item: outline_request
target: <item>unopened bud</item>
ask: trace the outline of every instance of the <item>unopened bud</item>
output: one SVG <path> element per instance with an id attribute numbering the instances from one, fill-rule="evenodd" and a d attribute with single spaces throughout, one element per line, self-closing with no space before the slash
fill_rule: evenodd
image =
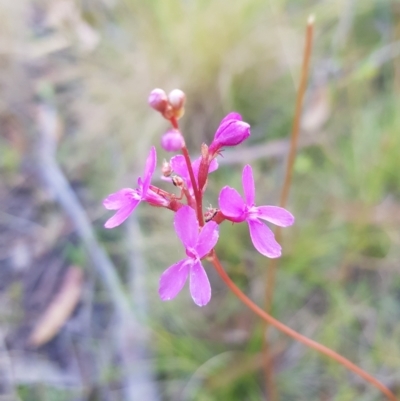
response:
<path id="1" fill-rule="evenodd" d="M 241 120 L 241 116 L 237 113 L 231 113 L 223 119 L 220 124 L 215 134 L 213 142 L 210 144 L 209 149 L 210 153 L 213 154 L 217 153 L 222 147 L 233 146 L 238 145 L 250 136 L 250 125 L 246 123 Z"/>
<path id="2" fill-rule="evenodd" d="M 164 159 L 161 170 L 163 176 L 166 177 L 170 177 L 170 174 L 171 176 L 173 170 L 171 164 Z"/>
<path id="3" fill-rule="evenodd" d="M 208 159 L 208 145 L 204 143 L 201 146 L 201 155 L 203 159 Z"/>
<path id="4" fill-rule="evenodd" d="M 184 105 L 186 99 L 186 95 L 185 94 L 182 90 L 178 89 L 173 89 L 168 95 L 168 99 L 169 103 L 175 111 L 176 110 L 180 110 Z"/>
<path id="5" fill-rule="evenodd" d="M 179 176 L 178 175 L 174 175 L 172 178 L 171 176 L 172 182 L 175 186 L 179 188 L 183 188 L 185 184 L 183 179 Z"/>
<path id="6" fill-rule="evenodd" d="M 198 174 L 198 182 L 199 190 L 202 191 L 206 184 L 209 171 L 210 163 L 209 156 L 208 147 L 204 142 L 201 147 L 201 157 Z"/>
<path id="7" fill-rule="evenodd" d="M 153 109 L 162 113 L 164 113 L 168 105 L 168 98 L 164 90 L 157 88 L 153 90 L 152 91 L 148 98 L 148 103 Z"/>
<path id="8" fill-rule="evenodd" d="M 185 143 L 182 135 L 179 131 L 174 129 L 170 129 L 162 136 L 161 141 L 161 145 L 163 149 L 169 152 L 173 152 L 181 150 L 184 147 Z"/>

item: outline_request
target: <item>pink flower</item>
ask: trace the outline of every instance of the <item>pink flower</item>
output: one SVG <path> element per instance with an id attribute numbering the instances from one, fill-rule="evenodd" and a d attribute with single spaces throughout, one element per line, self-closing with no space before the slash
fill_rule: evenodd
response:
<path id="1" fill-rule="evenodd" d="M 209 147 L 209 153 L 214 154 L 218 152 L 222 147 L 231 146 L 236 146 L 242 142 L 250 136 L 250 125 L 242 121 L 242 118 L 240 114 L 233 112 L 227 115 L 221 122 L 216 132 L 213 140 Z"/>
<path id="2" fill-rule="evenodd" d="M 193 189 L 186 163 L 185 159 L 183 155 L 178 155 L 173 157 L 172 156 L 170 163 L 173 171 L 184 179 L 189 192 L 193 194 Z M 201 160 L 201 156 L 192 163 L 192 168 L 197 183 L 198 181 L 198 174 Z M 214 158 L 210 164 L 208 172 L 210 173 L 218 169 L 218 162 Z M 203 187 L 203 191 L 206 189 Z"/>
<path id="3" fill-rule="evenodd" d="M 145 171 L 143 180 L 139 176 L 138 181 L 138 189 L 124 188 L 115 193 L 109 195 L 103 202 L 104 207 L 109 210 L 118 210 L 105 224 L 105 228 L 113 228 L 124 222 L 138 205 L 142 201 L 146 201 L 155 205 L 162 206 L 166 206 L 167 204 L 166 200 L 149 189 L 151 179 L 156 167 L 156 152 L 155 147 L 152 147 L 146 161 Z"/>
<path id="4" fill-rule="evenodd" d="M 294 218 L 292 214 L 283 208 L 272 206 L 255 206 L 255 187 L 251 165 L 246 165 L 243 170 L 242 177 L 242 183 L 245 196 L 245 202 L 236 190 L 228 186 L 224 187 L 221 191 L 219 197 L 219 202 L 220 210 L 227 219 L 234 222 L 241 222 L 245 221 L 248 223 L 250 234 L 254 247 L 263 255 L 272 258 L 276 258 L 281 256 L 281 247 L 276 241 L 273 232 L 264 224 L 259 220 L 261 219 L 282 227 L 291 226 L 294 222 Z"/>
<path id="5" fill-rule="evenodd" d="M 169 152 L 173 152 L 181 150 L 185 144 L 184 139 L 182 135 L 179 131 L 174 129 L 170 129 L 162 136 L 161 141 L 161 145 L 163 149 Z"/>
<path id="6" fill-rule="evenodd" d="M 211 287 L 206 273 L 202 265 L 201 260 L 213 249 L 217 242 L 219 236 L 218 231 L 219 227 L 215 222 L 211 221 L 205 224 L 199 233 L 199 226 L 195 212 L 190 206 L 183 206 L 176 212 L 174 220 L 174 225 L 176 233 L 186 249 L 186 258 L 174 264 L 164 271 L 160 279 L 159 288 L 159 292 L 160 298 L 164 301 L 174 299 L 181 290 L 190 274 L 190 293 L 195 303 L 199 306 L 204 306 L 211 300 Z"/>

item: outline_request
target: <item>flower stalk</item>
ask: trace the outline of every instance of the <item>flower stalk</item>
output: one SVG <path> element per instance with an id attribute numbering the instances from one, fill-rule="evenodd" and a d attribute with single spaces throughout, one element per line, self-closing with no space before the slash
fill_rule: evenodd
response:
<path id="1" fill-rule="evenodd" d="M 254 302 L 243 293 L 230 278 L 223 268 L 214 250 L 211 256 L 211 260 L 216 270 L 224 282 L 228 287 L 240 300 L 242 302 L 265 322 L 292 338 L 317 351 L 333 360 L 334 360 L 361 377 L 381 391 L 389 400 L 393 401 L 397 400 L 396 396 L 384 385 L 372 376 L 346 358 L 327 347 L 319 343 L 304 336 L 280 322 L 254 303 Z"/>
<path id="2" fill-rule="evenodd" d="M 194 195 L 196 203 L 196 211 L 198 220 L 201 227 L 204 226 L 203 210 L 202 201 L 202 195 L 198 188 L 197 182 L 195 178 L 189 153 L 185 144 L 181 150 L 186 162 L 187 167 L 190 178 L 193 188 Z M 177 119 L 174 117 L 170 119 L 171 124 L 175 129 L 179 131 L 179 127 Z"/>
<path id="3" fill-rule="evenodd" d="M 204 213 L 203 208 L 203 196 L 208 180 L 208 175 L 218 168 L 217 158 L 225 147 L 238 145 L 250 136 L 250 127 L 238 113 L 229 113 L 221 122 L 210 145 L 203 144 L 200 158 L 192 162 L 183 139 L 170 138 L 160 142 L 166 151 L 175 151 L 179 148 L 182 154 L 173 156 L 169 162 L 164 161 L 162 168 L 163 178 L 181 191 L 178 195 L 152 185 L 151 180 L 157 165 L 156 148 L 152 147 L 146 161 L 143 176 L 138 178 L 136 189 L 124 188 L 108 196 L 103 203 L 106 209 L 117 211 L 105 224 L 105 228 L 113 228 L 123 223 L 140 203 L 147 203 L 151 206 L 165 208 L 174 212 L 174 229 L 185 250 L 187 256 L 167 268 L 161 276 L 159 283 L 159 296 L 164 301 L 168 301 L 176 297 L 189 280 L 190 295 L 197 306 L 206 306 L 210 300 L 212 291 L 202 260 L 210 260 L 226 285 L 240 300 L 263 320 L 267 325 L 271 325 L 292 338 L 338 362 L 376 387 L 391 401 L 397 400 L 394 394 L 380 382 L 353 363 L 336 352 L 300 334 L 277 320 L 247 297 L 233 282 L 223 268 L 214 250 L 219 238 L 219 225 L 226 220 L 238 224 L 245 222 L 248 226 L 251 240 L 256 250 L 267 258 L 277 258 L 281 256 L 282 249 L 279 243 L 280 231 L 276 235 L 263 221 L 282 227 L 288 227 L 294 223 L 294 216 L 284 208 L 266 205 L 255 206 L 256 189 L 251 166 L 245 165 L 242 174 L 243 197 L 236 189 L 226 186 L 221 189 L 218 200 L 219 208 L 210 206 Z M 174 90 L 167 97 L 163 89 L 154 89 L 149 98 L 149 105 L 171 123 L 174 135 L 182 135 L 179 129 L 178 120 L 184 113 L 185 94 L 179 90 Z M 285 205 L 290 184 L 297 140 L 297 136 L 292 142 L 291 156 L 285 181 L 286 194 L 281 201 Z M 302 102 L 301 97 L 297 104 L 296 115 L 300 113 Z M 299 117 L 294 126 L 294 134 L 298 135 Z M 304 96 L 305 80 L 299 90 Z M 310 20 L 308 33 L 312 34 L 312 24 Z M 310 46 L 312 36 L 308 37 Z M 309 58 L 311 47 L 307 52 Z"/>
<path id="4" fill-rule="evenodd" d="M 196 203 L 196 211 L 198 220 L 201 227 L 204 226 L 203 208 L 202 203 L 202 195 L 198 189 L 197 181 L 196 181 L 191 162 L 188 150 L 187 149 L 185 145 L 182 149 L 182 153 L 185 159 L 187 166 L 194 193 L 194 195 Z"/>
<path id="5" fill-rule="evenodd" d="M 311 15 L 308 19 L 305 36 L 305 45 L 303 55 L 303 59 L 300 82 L 297 94 L 290 143 L 289 153 L 286 166 L 284 182 L 281 193 L 279 203 L 280 207 L 285 208 L 287 203 L 290 188 L 292 180 L 293 170 L 297 149 L 304 96 L 306 91 L 312 49 L 314 26 L 314 16 Z M 278 395 L 274 378 L 273 363 L 273 359 L 270 354 L 271 352 L 267 334 L 268 330 L 268 322 L 266 322 L 264 329 L 264 342 L 263 346 L 264 360 L 264 367 L 266 383 L 266 392 L 270 401 L 278 401 Z M 276 272 L 278 264 L 278 259 L 272 259 L 267 270 L 265 282 L 265 312 L 270 313 L 272 305 L 276 279 Z M 281 228 L 278 226 L 275 231 L 275 235 L 277 242 L 281 243 Z"/>

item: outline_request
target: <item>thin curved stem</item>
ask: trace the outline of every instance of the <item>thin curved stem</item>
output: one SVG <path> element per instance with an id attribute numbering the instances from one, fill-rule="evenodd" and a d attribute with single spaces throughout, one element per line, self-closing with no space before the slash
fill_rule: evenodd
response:
<path id="1" fill-rule="evenodd" d="M 306 31 L 306 37 L 300 83 L 297 94 L 296 101 L 293 124 L 292 129 L 290 146 L 283 188 L 281 194 L 280 201 L 279 203 L 281 207 L 285 207 L 287 202 L 290 188 L 292 180 L 293 168 L 297 150 L 297 146 L 300 130 L 300 126 L 303 104 L 304 96 L 306 91 L 309 72 L 309 66 L 311 57 L 314 25 L 314 17 L 310 16 L 308 20 Z"/>
<path id="2" fill-rule="evenodd" d="M 307 24 L 305 38 L 305 45 L 303 55 L 303 61 L 300 82 L 297 94 L 293 123 L 290 142 L 290 147 L 287 162 L 284 181 L 279 202 L 279 206 L 285 208 L 287 201 L 292 180 L 293 168 L 295 160 L 300 129 L 300 124 L 304 97 L 306 89 L 309 72 L 309 67 L 312 50 L 313 33 L 314 23 L 314 17 L 310 16 Z M 274 379 L 273 368 L 273 361 L 270 355 L 270 346 L 266 334 L 263 347 L 265 358 L 265 363 L 264 367 L 267 387 L 267 392 L 271 401 L 278 401 L 278 395 Z M 266 278 L 265 305 L 265 311 L 269 314 L 271 311 L 276 279 L 276 272 L 278 264 L 278 259 L 272 259 L 268 268 Z M 279 244 L 281 240 L 281 228 L 277 227 L 275 233 L 276 240 Z M 268 322 L 264 330 L 267 334 L 268 326 Z"/>
<path id="3" fill-rule="evenodd" d="M 378 389 L 391 401 L 398 401 L 395 395 L 384 385 L 372 376 L 346 358 L 327 347 L 302 335 L 290 328 L 271 316 L 258 306 L 242 292 L 230 278 L 223 268 L 214 250 L 211 256 L 212 262 L 218 273 L 229 288 L 240 300 L 262 319 L 269 324 L 273 326 L 285 334 L 302 343 L 308 347 L 313 349 L 325 355 L 341 364 L 367 381 Z"/>

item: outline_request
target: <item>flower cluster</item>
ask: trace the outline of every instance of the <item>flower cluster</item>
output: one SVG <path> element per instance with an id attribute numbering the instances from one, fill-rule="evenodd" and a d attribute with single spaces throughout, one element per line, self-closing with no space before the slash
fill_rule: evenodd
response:
<path id="1" fill-rule="evenodd" d="M 225 147 L 238 145 L 250 136 L 250 127 L 238 113 L 230 113 L 221 122 L 210 145 L 202 144 L 201 157 L 192 162 L 187 151 L 184 140 L 178 126 L 178 119 L 182 117 L 184 110 L 185 94 L 179 90 L 174 90 L 167 96 L 162 89 L 154 89 L 149 97 L 149 105 L 171 123 L 172 127 L 164 135 L 161 140 L 161 146 L 167 151 L 182 151 L 181 155 L 173 156 L 169 162 L 164 161 L 162 169 L 164 179 L 173 183 L 180 191 L 179 195 L 165 191 L 151 184 L 151 180 L 157 164 L 156 149 L 152 147 L 146 161 L 143 177 L 138 178 L 137 189 L 125 188 L 108 196 L 103 203 L 106 209 L 118 211 L 105 223 L 105 228 L 113 228 L 124 222 L 142 200 L 153 206 L 166 208 L 175 212 L 174 225 L 175 231 L 185 248 L 187 257 L 169 267 L 160 277 L 159 292 L 160 298 L 165 301 L 173 298 L 180 292 L 189 276 L 190 280 L 190 293 L 195 303 L 200 306 L 206 305 L 211 299 L 211 287 L 201 260 L 211 256 L 219 236 L 219 224 L 226 220 L 236 223 L 247 222 L 251 239 L 256 250 L 266 257 L 273 258 L 281 256 L 281 246 L 276 242 L 273 232 L 261 220 L 283 227 L 290 226 L 294 221 L 292 214 L 278 206 L 255 206 L 255 187 L 252 169 L 249 164 L 244 167 L 242 175 L 244 198 L 233 188 L 226 186 L 220 191 L 218 208 L 211 208 L 204 213 L 202 207 L 202 200 L 209 174 L 218 168 L 217 158 Z"/>

